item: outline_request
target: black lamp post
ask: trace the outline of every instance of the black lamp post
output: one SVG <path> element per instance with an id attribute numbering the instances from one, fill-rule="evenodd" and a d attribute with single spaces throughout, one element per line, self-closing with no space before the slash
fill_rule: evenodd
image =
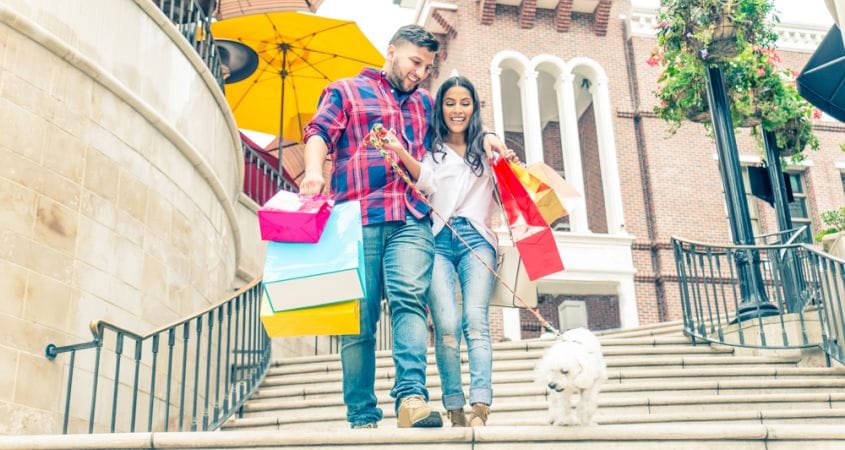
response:
<path id="1" fill-rule="evenodd" d="M 768 174 L 772 188 L 773 202 L 777 218 L 779 231 L 783 232 L 792 229 L 793 225 L 788 207 L 788 200 L 784 177 L 780 163 L 780 153 L 776 143 L 774 132 L 763 130 L 763 142 L 766 155 Z M 801 293 L 805 287 L 803 275 L 798 269 L 799 263 L 794 251 L 786 251 L 783 258 L 779 258 L 781 277 L 785 295 L 785 299 L 789 312 L 796 312 L 802 304 Z"/>
<path id="2" fill-rule="evenodd" d="M 754 245 L 754 239 L 741 171 L 725 82 L 721 64 L 709 65 L 706 71 L 708 80 L 707 87 L 707 94 L 719 157 L 720 171 L 724 187 L 730 224 L 734 243 L 738 245 Z M 770 302 L 765 292 L 761 273 L 759 251 L 738 248 L 734 254 L 739 280 L 741 301 L 736 313 L 736 321 L 743 321 L 755 318 L 779 314 L 778 307 Z"/>

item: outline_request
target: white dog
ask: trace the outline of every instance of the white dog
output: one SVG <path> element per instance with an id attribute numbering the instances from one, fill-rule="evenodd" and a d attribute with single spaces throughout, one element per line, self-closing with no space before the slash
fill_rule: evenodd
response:
<path id="1" fill-rule="evenodd" d="M 588 329 L 577 328 L 564 332 L 547 352 L 537 366 L 535 371 L 537 381 L 547 387 L 547 396 L 549 404 L 549 423 L 555 425 L 594 425 L 593 416 L 597 408 L 598 395 L 603 381 L 607 379 L 606 366 L 599 341 Z"/>

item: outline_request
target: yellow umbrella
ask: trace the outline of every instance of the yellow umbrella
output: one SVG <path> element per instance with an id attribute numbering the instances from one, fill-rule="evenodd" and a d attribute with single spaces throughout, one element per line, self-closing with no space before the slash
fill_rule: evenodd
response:
<path id="1" fill-rule="evenodd" d="M 323 0 L 218 0 L 216 8 L 215 15 L 218 20 L 222 20 L 236 17 L 246 15 L 270 12 L 287 11 L 307 11 L 316 12 Z"/>
<path id="2" fill-rule="evenodd" d="M 241 81 L 225 85 L 226 97 L 239 127 L 280 136 L 290 140 L 301 141 L 303 127 L 316 109 L 320 94 L 330 81 L 357 75 L 364 66 L 381 67 L 385 59 L 360 30 L 355 22 L 332 19 L 296 12 L 280 12 L 244 16 L 212 23 L 213 37 L 237 41 L 253 49 L 258 54 L 258 66 L 254 73 Z"/>

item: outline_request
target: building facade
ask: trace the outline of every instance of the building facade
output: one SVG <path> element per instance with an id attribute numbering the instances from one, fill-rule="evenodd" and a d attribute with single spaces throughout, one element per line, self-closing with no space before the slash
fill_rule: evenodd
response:
<path id="1" fill-rule="evenodd" d="M 479 91 L 483 120 L 488 127 L 496 130 L 529 163 L 544 160 L 584 194 L 581 204 L 567 219 L 553 225 L 566 271 L 544 278 L 538 288 L 543 300 L 539 309 L 547 319 L 557 323 L 558 307 L 563 301 L 584 301 L 588 324 L 592 329 L 617 328 L 680 319 L 681 309 L 670 237 L 677 236 L 708 242 L 731 242 L 715 144 L 700 124 L 686 123 L 673 136 L 653 112 L 659 69 L 645 63 L 656 43 L 654 30 L 656 10 L 631 0 L 456 0 L 419 2 L 416 20 L 438 35 L 443 45 L 431 86 L 435 88 L 454 70 L 471 79 Z M 810 152 L 805 163 L 786 167 L 796 199 L 790 206 L 795 225 L 809 225 L 806 239 L 819 230 L 821 212 L 845 205 L 843 186 L 845 155 L 838 148 L 845 139 L 845 124 L 823 118 L 813 125 L 823 145 L 819 152 Z M 782 66 L 800 70 L 828 28 L 784 23 L 777 27 Z M 540 329 L 528 311 L 494 311 L 497 339 L 514 339 L 536 336 Z M 749 196 L 752 221 L 756 235 L 779 231 L 772 207 Z M 762 165 L 761 149 L 746 128 L 736 131 L 743 168 Z"/>

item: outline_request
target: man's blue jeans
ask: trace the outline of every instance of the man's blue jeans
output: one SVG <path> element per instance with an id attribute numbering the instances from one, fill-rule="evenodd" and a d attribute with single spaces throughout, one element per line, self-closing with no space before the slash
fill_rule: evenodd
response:
<path id="1" fill-rule="evenodd" d="M 361 334 L 342 336 L 341 353 L 344 401 L 347 407 L 347 420 L 354 426 L 378 421 L 383 417 L 374 392 L 375 370 L 375 332 L 380 313 L 380 304 L 384 291 L 391 312 L 393 333 L 393 355 L 397 378 L 390 394 L 396 401 L 397 409 L 400 400 L 410 395 L 421 395 L 428 401 L 428 392 L 425 386 L 426 358 L 428 335 L 425 306 L 431 279 L 434 251 L 434 244 L 429 218 L 417 219 L 409 214 L 406 222 L 391 222 L 363 226 L 367 298 L 360 304 Z"/>
<path id="2" fill-rule="evenodd" d="M 489 302 L 495 288 L 495 278 L 487 269 L 454 234 L 449 228 L 445 228 L 435 237 L 435 258 L 429 304 L 435 329 L 436 360 L 442 385 L 442 402 L 446 410 L 460 409 L 467 403 L 462 389 L 460 344 L 462 336 L 466 338 L 470 373 L 470 404 L 480 403 L 492 405 L 492 349 L 488 318 Z M 496 270 L 496 251 L 463 216 L 450 219 L 450 223 L 487 265 Z M 456 273 L 460 282 L 462 295 L 462 308 L 458 308 L 455 285 Z"/>

